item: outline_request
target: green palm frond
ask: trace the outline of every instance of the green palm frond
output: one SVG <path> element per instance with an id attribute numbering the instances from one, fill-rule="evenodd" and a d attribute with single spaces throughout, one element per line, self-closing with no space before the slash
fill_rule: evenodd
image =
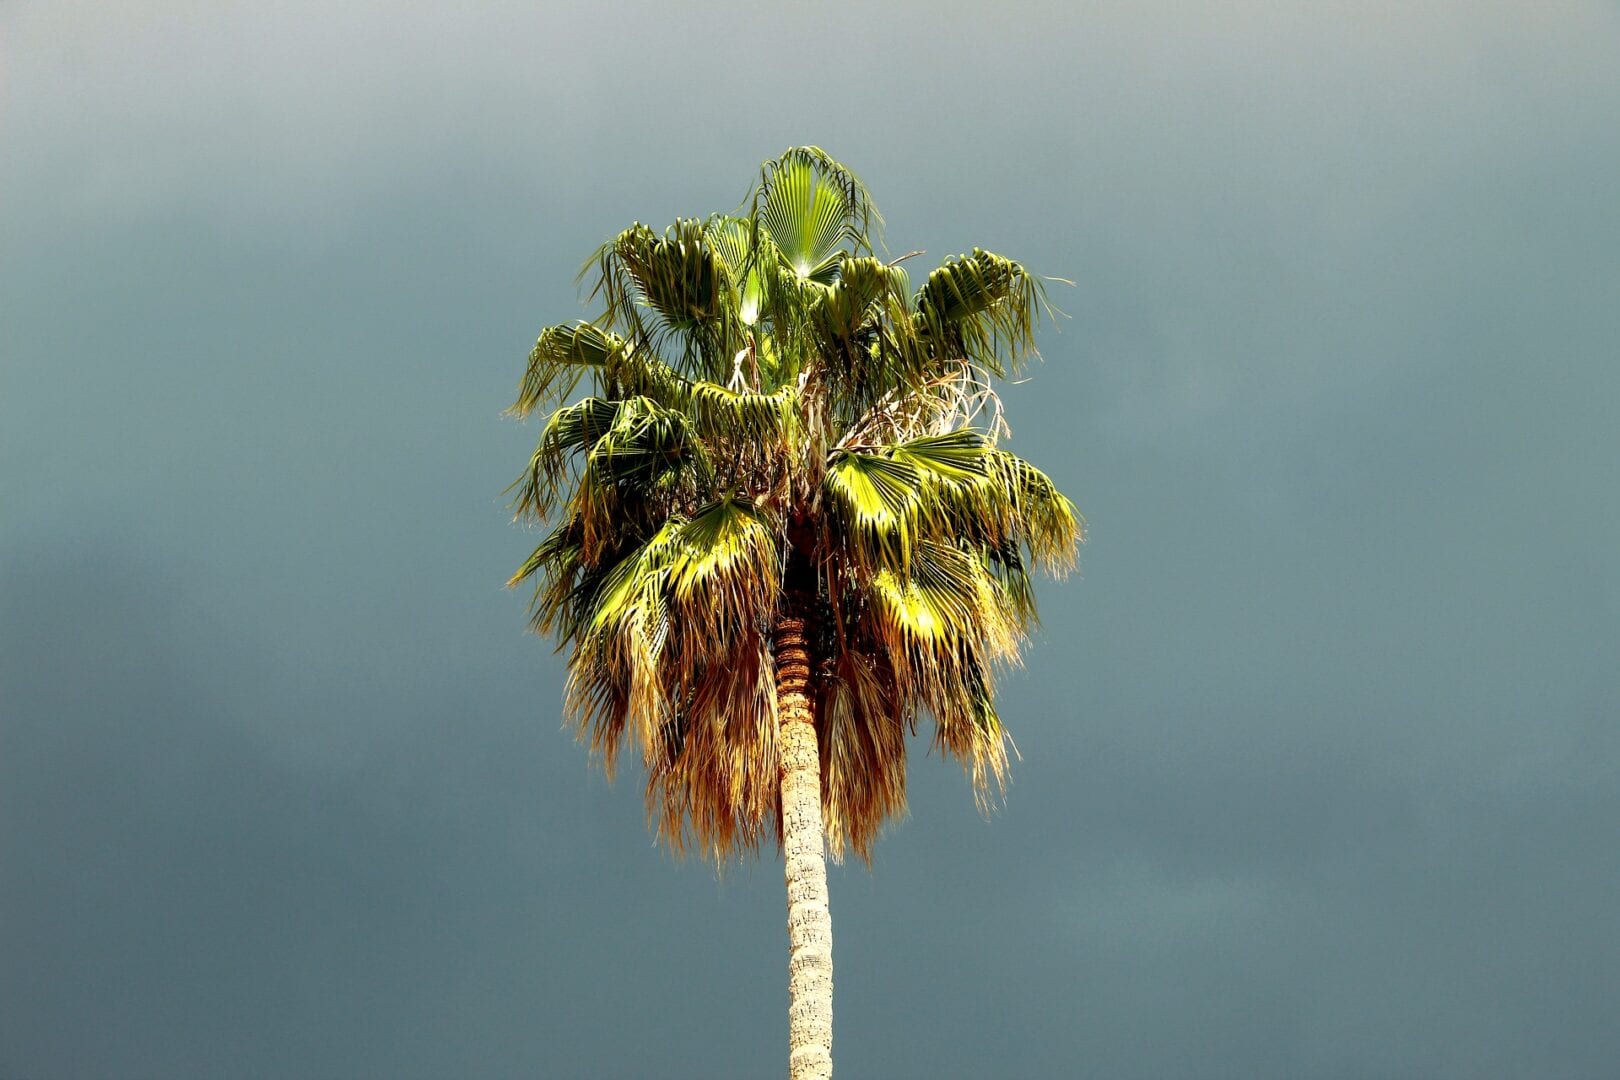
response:
<path id="1" fill-rule="evenodd" d="M 836 523 L 852 537 L 852 549 L 872 566 L 899 566 L 917 538 L 963 542 L 996 550 L 1022 547 L 1037 564 L 1056 574 L 1073 565 L 1076 546 L 1083 536 L 1083 518 L 1046 474 L 1010 452 L 991 446 L 981 433 L 966 428 L 935 435 L 928 435 L 863 452 L 846 451 L 829 467 L 825 483 Z"/>
<path id="2" fill-rule="evenodd" d="M 579 525 L 577 519 L 572 518 L 553 528 L 507 582 L 508 587 L 513 587 L 539 574 L 571 577 L 580 560 Z"/>
<path id="3" fill-rule="evenodd" d="M 838 280 L 820 295 L 810 311 L 808 320 L 825 364 L 831 369 L 838 397 L 860 408 L 902 382 L 923 354 L 916 346 L 908 304 L 908 280 L 903 268 L 885 264 L 869 255 L 844 259 Z"/>
<path id="4" fill-rule="evenodd" d="M 987 813 L 993 806 L 993 795 L 1004 794 L 1009 765 L 1007 751 L 1010 741 L 995 707 L 993 688 L 987 666 L 976 651 L 964 650 L 960 665 L 951 678 L 940 682 L 940 697 L 928 706 L 936 721 L 933 743 L 944 752 L 957 759 L 969 776 L 979 808 Z"/>
<path id="5" fill-rule="evenodd" d="M 1021 635 L 1016 615 L 978 557 L 949 544 L 921 542 L 907 574 L 884 569 L 869 582 L 866 631 L 879 643 L 896 673 L 897 691 L 903 699 L 928 711 L 936 722 L 936 741 L 969 769 L 977 794 L 987 797 L 989 781 L 1003 782 L 1006 765 L 1005 739 L 991 702 L 989 663 L 1016 663 Z"/>
<path id="6" fill-rule="evenodd" d="M 616 560 L 617 551 L 599 551 L 597 563 L 588 562 L 581 520 L 576 516 L 565 521 L 546 536 L 507 583 L 510 588 L 533 578 L 536 582 L 530 604 L 531 627 L 543 635 L 557 634 L 559 651 L 578 634 L 582 620 L 594 613 L 596 596 Z"/>
<path id="7" fill-rule="evenodd" d="M 971 638 L 984 641 L 998 660 L 1015 657 L 1018 629 L 979 559 L 953 545 L 922 540 L 907 570 L 881 569 L 870 581 L 871 612 L 878 638 L 886 643 L 890 656 L 914 673 L 926 673 L 935 661 L 948 660 L 957 643 Z"/>
<path id="8" fill-rule="evenodd" d="M 633 485 L 648 487 L 670 472 L 689 464 L 702 465 L 707 457 L 704 446 L 694 431 L 686 413 L 665 407 L 645 397 L 632 397 L 617 403 L 611 424 L 589 443 L 580 443 L 580 447 L 587 447 L 585 469 L 597 480 L 624 486 Z"/>
<path id="9" fill-rule="evenodd" d="M 734 635 L 765 632 L 780 589 L 779 556 L 776 539 L 777 527 L 770 517 L 746 499 L 726 498 L 704 507 L 680 527 L 675 540 L 676 554 L 669 568 L 669 601 L 684 643 L 681 655 L 694 660 L 711 658 L 729 651 Z"/>
<path id="10" fill-rule="evenodd" d="M 596 256 L 597 282 L 590 296 L 600 296 L 605 304 L 603 323 L 625 328 L 636 345 L 666 356 L 671 343 L 680 345 L 679 369 L 688 374 L 718 377 L 743 337 L 737 317 L 738 295 L 731 268 L 701 221 L 681 218 L 660 235 L 639 222 L 602 247 Z"/>
<path id="11" fill-rule="evenodd" d="M 662 362 L 652 351 L 598 326 L 584 321 L 544 329 L 531 353 L 516 401 L 507 412 L 524 419 L 543 406 L 565 402 L 587 372 L 593 376 L 598 393 L 609 397 L 644 395 L 666 405 L 677 406 L 685 394 L 688 381 Z"/>
<path id="12" fill-rule="evenodd" d="M 517 490 L 512 506 L 516 516 L 544 519 L 552 509 L 558 484 L 566 473 L 570 460 L 578 453 L 589 449 L 611 429 L 617 417 L 621 405 L 617 402 L 592 397 L 556 410 L 547 421 L 525 473 L 507 491 Z"/>
<path id="13" fill-rule="evenodd" d="M 748 275 L 759 282 L 757 325 L 769 341 L 760 341 L 760 354 L 773 354 L 765 390 L 796 379 L 816 365 L 818 357 L 811 321 L 812 312 L 839 279 L 844 263 L 852 256 L 872 253 L 873 237 L 881 221 L 863 184 L 845 167 L 815 147 L 794 148 L 764 166 L 747 212 L 749 232 Z"/>
<path id="14" fill-rule="evenodd" d="M 621 352 L 626 344 L 623 338 L 582 321 L 577 323 L 549 327 L 541 333 L 530 355 L 517 398 L 508 411 L 521 418 L 527 417 L 537 408 L 551 401 L 566 399 L 586 370 L 605 368 L 613 355 Z"/>
<path id="15" fill-rule="evenodd" d="M 1043 309 L 1048 307 L 1044 284 L 1015 261 L 977 248 L 970 255 L 954 257 L 932 272 L 915 298 L 916 326 L 938 360 L 970 360 L 1000 377 L 1018 369 L 1026 357 L 1035 353 L 1034 330 Z"/>
<path id="16" fill-rule="evenodd" d="M 667 718 L 671 709 L 668 691 L 659 677 L 658 662 L 670 620 L 663 600 L 669 565 L 677 553 L 677 537 L 685 518 L 673 517 L 648 539 L 610 568 L 590 599 L 589 609 L 580 613 L 565 700 L 568 711 L 610 773 L 627 732 L 631 727 L 649 765 L 669 755 Z"/>
<path id="17" fill-rule="evenodd" d="M 979 550 L 986 570 L 999 589 L 1007 609 L 1026 633 L 1039 626 L 1039 616 L 1031 578 L 1017 540 L 1007 538 L 1000 541 L 981 545 Z"/>
<path id="18" fill-rule="evenodd" d="M 837 454 L 827 468 L 823 483 L 830 520 L 838 546 L 860 565 L 869 568 L 905 565 L 916 542 L 920 478 L 915 467 L 886 455 L 850 451 Z"/>
<path id="19" fill-rule="evenodd" d="M 647 398 L 637 397 L 620 402 L 610 428 L 586 450 L 571 506 L 582 519 L 587 549 L 611 540 L 613 532 L 635 527 L 634 512 L 644 506 L 672 506 L 679 494 L 677 485 L 685 481 L 698 490 L 706 490 L 713 471 L 708 453 L 685 413 L 663 407 Z"/>
<path id="20" fill-rule="evenodd" d="M 692 385 L 690 392 L 690 410 L 696 429 L 708 439 L 731 440 L 757 445 L 779 444 L 791 438 L 797 426 L 798 412 L 798 394 L 794 388 L 785 386 L 769 393 L 735 391 L 715 383 L 700 381 Z"/>
<path id="21" fill-rule="evenodd" d="M 832 283 L 820 322 L 830 341 L 846 341 L 881 313 L 873 305 L 884 296 L 906 297 L 908 280 L 903 267 L 891 266 L 872 256 L 851 256 L 844 261 L 837 281 Z"/>
<path id="22" fill-rule="evenodd" d="M 895 445 L 887 452 L 895 459 L 913 465 L 920 478 L 919 502 L 924 508 L 922 531 L 933 539 L 998 548 L 1024 537 L 1015 491 L 1010 491 L 997 463 L 1003 460 L 982 434 L 968 427 L 935 435 L 921 436 Z"/>
<path id="23" fill-rule="evenodd" d="M 882 222 L 862 182 L 847 168 L 816 147 L 796 147 L 764 166 L 756 193 L 753 215 L 774 243 L 784 267 L 801 280 L 830 284 L 835 278 L 842 251 L 870 251 L 872 233 Z"/>
<path id="24" fill-rule="evenodd" d="M 737 846 L 752 848 L 773 829 L 775 710 L 765 633 L 780 590 L 776 527 L 769 516 L 744 500 L 728 499 L 708 505 L 692 517 L 672 516 L 656 534 L 607 573 L 596 590 L 576 638 L 578 645 L 570 666 L 569 706 L 583 734 L 611 765 L 628 734 L 640 748 L 648 771 L 648 809 L 666 840 L 679 850 L 693 841 L 720 859 Z"/>
<path id="25" fill-rule="evenodd" d="M 1074 565 L 1077 546 L 1084 536 L 1084 520 L 1072 502 L 1060 492 L 1048 476 L 1028 462 L 1004 450 L 995 449 L 989 455 L 988 470 L 995 487 L 1008 494 L 1016 539 L 1024 545 L 1033 559 L 1050 573 L 1061 574 Z"/>
<path id="26" fill-rule="evenodd" d="M 968 428 L 861 451 L 847 450 L 836 454 L 823 481 L 828 500 L 828 525 L 840 538 L 837 544 L 869 574 L 883 568 L 904 570 L 912 548 L 921 537 L 941 541 L 999 541 L 1017 527 L 1010 519 L 1014 507 L 990 469 L 993 452 L 980 434 Z"/>
<path id="27" fill-rule="evenodd" d="M 643 396 L 669 408 L 681 408 L 690 389 L 690 381 L 661 360 L 648 348 L 638 346 L 633 342 L 627 342 L 623 348 L 609 354 L 607 361 L 596 373 L 596 385 L 599 393 L 612 398 Z"/>
<path id="28" fill-rule="evenodd" d="M 681 530 L 687 519 L 681 514 L 669 518 L 656 533 L 617 563 L 605 576 L 586 630 L 594 642 L 603 643 L 629 632 L 655 630 L 663 625 L 665 618 L 662 600 L 670 567 L 681 555 Z M 662 632 L 651 633 L 645 644 L 650 654 L 655 654 L 661 646 Z"/>
<path id="29" fill-rule="evenodd" d="M 894 445 L 889 452 L 893 458 L 910 464 L 925 478 L 943 483 L 975 485 L 989 478 L 987 465 L 992 451 L 981 434 L 969 427 L 934 435 L 925 435 Z"/>
<path id="30" fill-rule="evenodd" d="M 993 468 L 996 452 L 979 432 L 966 428 L 935 435 L 923 436 L 894 445 L 888 452 L 893 459 L 912 465 L 919 477 L 919 503 L 922 507 L 920 532 L 937 541 L 961 543 L 974 548 L 986 546 L 998 548 L 1021 536 L 1016 503 Z"/>
<path id="31" fill-rule="evenodd" d="M 761 235 L 750 219 L 715 214 L 705 225 L 708 240 L 729 268 L 738 292 L 738 318 L 744 327 L 753 327 L 758 321 L 767 301 L 771 272 L 780 265 L 780 255 L 766 236 Z"/>

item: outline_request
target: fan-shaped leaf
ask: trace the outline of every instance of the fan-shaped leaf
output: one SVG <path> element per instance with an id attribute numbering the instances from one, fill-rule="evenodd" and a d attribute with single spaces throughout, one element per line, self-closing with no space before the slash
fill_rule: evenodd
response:
<path id="1" fill-rule="evenodd" d="M 681 367 L 688 372 L 716 376 L 741 340 L 741 329 L 737 321 L 737 291 L 730 267 L 700 221 L 682 218 L 661 236 L 637 223 L 602 248 L 597 257 L 598 281 L 592 296 L 601 295 L 606 303 L 604 322 L 625 327 L 638 345 L 660 352 L 660 343 L 671 336 L 681 344 Z M 651 322 L 642 313 L 643 305 L 659 317 Z"/>
<path id="2" fill-rule="evenodd" d="M 881 222 L 862 183 L 849 170 L 815 147 L 796 147 L 764 167 L 754 206 L 754 215 L 774 242 L 785 267 L 800 279 L 830 284 L 836 275 L 841 247 L 846 241 L 852 249 L 871 251 L 869 232 Z"/>
<path id="3" fill-rule="evenodd" d="M 971 255 L 952 258 L 930 274 L 916 298 L 916 325 L 938 360 L 965 359 L 981 365 L 999 376 L 1015 369 L 1034 349 L 1034 327 L 1046 298 L 1043 283 L 1014 261 L 976 248 Z"/>
<path id="4" fill-rule="evenodd" d="M 909 559 L 917 528 L 919 476 L 914 466 L 883 455 L 844 451 L 836 456 L 828 468 L 823 485 L 833 517 L 834 535 L 841 539 L 843 547 L 863 565 L 873 568 L 889 565 L 904 565 Z"/>
<path id="5" fill-rule="evenodd" d="M 780 582 L 775 526 L 768 516 L 746 500 L 730 498 L 708 505 L 682 525 L 676 537 L 676 554 L 670 566 L 670 592 L 673 608 L 688 645 L 682 653 L 692 658 L 710 657 L 746 633 L 765 631 L 769 615 L 775 608 Z"/>
<path id="6" fill-rule="evenodd" d="M 796 427 L 798 396 L 793 387 L 782 387 L 771 393 L 733 391 L 714 383 L 701 381 L 692 385 L 690 393 L 691 412 L 695 428 L 708 439 L 755 444 L 778 444 L 790 438 Z"/>
<path id="7" fill-rule="evenodd" d="M 1072 502 L 1060 492 L 1050 478 L 1026 461 L 1008 452 L 998 449 L 991 452 L 988 465 L 993 482 L 1009 496 L 1015 538 L 1026 546 L 1032 557 L 1051 573 L 1061 573 L 1074 564 L 1077 546 L 1083 536 L 1084 521 Z"/>
<path id="8" fill-rule="evenodd" d="M 585 322 L 550 327 L 542 331 L 530 355 L 517 399 L 509 411 L 520 417 L 526 417 L 547 401 L 565 399 L 586 369 L 605 367 L 611 356 L 624 348 L 624 339 Z"/>
<path id="9" fill-rule="evenodd" d="M 944 483 L 977 485 L 979 481 L 988 479 L 987 462 L 991 451 L 981 434 L 969 427 L 936 435 L 921 436 L 895 445 L 890 452 L 893 459 L 910 464 L 924 476 Z"/>

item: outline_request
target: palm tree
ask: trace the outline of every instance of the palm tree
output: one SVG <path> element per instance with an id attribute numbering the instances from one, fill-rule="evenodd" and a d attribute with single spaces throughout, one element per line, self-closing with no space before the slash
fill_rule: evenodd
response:
<path id="1" fill-rule="evenodd" d="M 646 767 L 648 816 L 675 851 L 695 849 L 720 862 L 775 838 L 784 850 L 789 912 L 790 1072 L 793 1077 L 830 1076 L 832 961 L 823 841 L 838 860 L 849 845 L 868 862 L 881 823 L 904 810 L 906 736 L 928 715 L 935 745 L 964 764 L 981 804 L 1005 781 L 1007 742 L 992 699 L 992 669 L 1013 661 L 1036 613 L 1028 569 L 1069 567 L 1081 532 L 1078 513 L 1045 475 L 999 445 L 1006 431 L 993 383 L 1034 353 L 1033 330 L 1046 300 L 1041 281 L 1016 262 L 982 250 L 945 261 L 914 294 L 903 266 L 874 253 L 880 219 L 857 176 L 815 147 L 797 147 L 764 165 L 757 185 L 736 214 L 679 220 L 660 234 L 638 222 L 602 246 L 582 271 L 602 309 L 595 320 L 546 328 L 532 351 L 513 412 L 551 411 L 527 470 L 514 485 L 517 516 L 553 525 L 510 582 L 534 581 L 533 625 L 570 654 L 566 710 L 610 773 L 628 736 Z"/>

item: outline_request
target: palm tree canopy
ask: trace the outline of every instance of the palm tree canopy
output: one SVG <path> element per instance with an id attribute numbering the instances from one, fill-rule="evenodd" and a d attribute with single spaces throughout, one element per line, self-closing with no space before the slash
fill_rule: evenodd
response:
<path id="1" fill-rule="evenodd" d="M 646 765 L 648 810 L 667 842 L 723 859 L 779 833 L 778 765 L 770 629 L 788 611 L 809 623 L 826 829 L 835 857 L 849 844 L 866 859 L 882 822 L 904 809 L 906 735 L 931 718 L 934 743 L 965 766 L 981 801 L 1006 778 L 1006 738 L 992 698 L 994 670 L 1014 662 L 1037 613 L 1028 572 L 1072 566 L 1082 519 L 1045 474 L 998 445 L 1006 431 L 993 381 L 1016 372 L 1034 352 L 1034 328 L 1047 302 L 1041 280 L 1015 261 L 981 250 L 946 260 L 914 291 L 903 267 L 875 254 L 881 220 L 861 180 L 818 148 L 801 146 L 768 163 L 738 213 L 677 221 L 661 233 L 637 223 L 602 246 L 582 272 L 602 310 L 595 320 L 550 327 L 538 336 L 512 412 L 550 411 L 528 468 L 513 486 L 516 515 L 552 527 L 511 580 L 534 582 L 533 625 L 569 653 L 568 712 L 610 771 L 628 736 Z"/>

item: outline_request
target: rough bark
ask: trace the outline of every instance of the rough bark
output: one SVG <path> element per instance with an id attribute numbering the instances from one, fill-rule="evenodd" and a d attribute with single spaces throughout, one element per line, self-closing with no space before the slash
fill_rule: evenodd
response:
<path id="1" fill-rule="evenodd" d="M 831 1077 L 832 989 L 831 921 L 828 904 L 818 744 L 809 685 L 810 666 L 803 619 L 782 617 L 775 628 L 783 841 L 788 908 L 790 1077 L 795 1080 Z"/>

